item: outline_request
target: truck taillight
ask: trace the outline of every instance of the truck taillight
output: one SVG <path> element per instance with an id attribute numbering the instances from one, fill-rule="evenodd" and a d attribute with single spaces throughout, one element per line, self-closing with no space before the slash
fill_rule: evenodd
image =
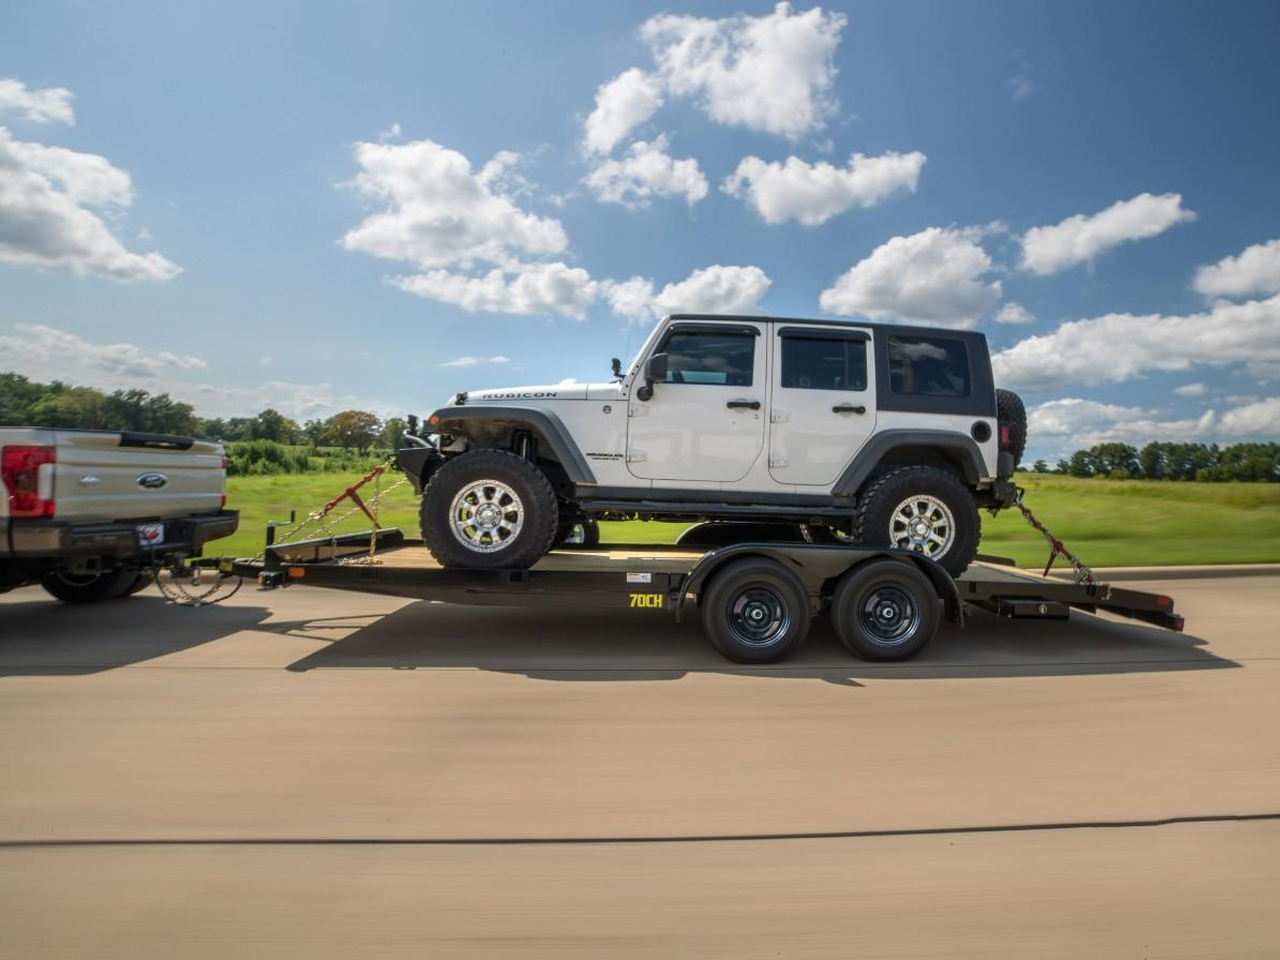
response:
<path id="1" fill-rule="evenodd" d="M 54 515 L 53 474 L 57 450 L 51 446 L 6 446 L 0 449 L 0 479 L 8 492 L 10 517 L 50 517 Z"/>
<path id="2" fill-rule="evenodd" d="M 230 462 L 228 457 L 222 455 L 220 462 L 220 466 L 223 471 L 226 471 L 229 467 Z"/>

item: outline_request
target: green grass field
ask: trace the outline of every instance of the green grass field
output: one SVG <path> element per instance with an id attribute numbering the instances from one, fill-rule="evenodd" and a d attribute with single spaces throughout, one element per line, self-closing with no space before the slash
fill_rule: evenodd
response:
<path id="1" fill-rule="evenodd" d="M 1091 566 L 1128 566 L 1280 562 L 1280 484 L 1213 483 L 1209 484 L 1101 480 L 1019 474 L 1019 480 L 1026 488 L 1026 503 L 1049 529 Z M 211 544 L 207 552 L 248 557 L 260 551 L 267 520 L 287 520 L 292 508 L 302 517 L 339 493 L 350 478 L 331 473 L 232 478 L 228 482 L 229 506 L 241 511 L 240 529 L 233 537 Z M 983 512 L 982 553 L 1011 557 L 1022 566 L 1042 566 L 1048 555 L 1047 545 L 1015 509 L 993 518 Z M 687 523 L 602 523 L 603 540 L 616 543 L 671 543 Z M 417 501 L 407 483 L 385 495 L 379 514 L 380 523 L 417 535 Z M 339 526 L 341 533 L 368 529 L 369 523 L 361 513 Z M 349 501 L 336 508 L 335 516 L 350 510 Z M 384 485 L 399 481 L 399 474 L 390 474 Z"/>

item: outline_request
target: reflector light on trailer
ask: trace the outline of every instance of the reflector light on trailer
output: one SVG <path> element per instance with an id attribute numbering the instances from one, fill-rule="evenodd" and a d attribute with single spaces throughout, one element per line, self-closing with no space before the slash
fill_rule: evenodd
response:
<path id="1" fill-rule="evenodd" d="M 7 446 L 0 449 L 0 480 L 8 492 L 10 517 L 53 517 L 55 510 L 55 502 L 53 494 L 53 473 L 57 450 L 51 446 Z"/>

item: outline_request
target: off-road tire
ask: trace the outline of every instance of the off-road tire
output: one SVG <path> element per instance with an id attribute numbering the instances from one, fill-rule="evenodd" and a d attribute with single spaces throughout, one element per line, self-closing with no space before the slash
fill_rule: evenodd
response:
<path id="1" fill-rule="evenodd" d="M 1015 467 L 1019 464 L 1024 453 L 1027 436 L 1027 415 L 1023 401 L 1018 394 L 1007 390 L 997 389 L 996 393 L 998 425 L 1002 427 L 1008 426 L 1009 440 L 1007 446 L 1002 445 L 1002 448 L 1013 454 Z"/>
<path id="2" fill-rule="evenodd" d="M 831 617 L 838 639 L 854 656 L 871 661 L 903 660 L 914 656 L 933 638 L 939 623 L 939 602 L 932 582 L 913 564 L 881 559 L 865 562 L 847 573 L 838 584 L 831 600 Z"/>
<path id="3" fill-rule="evenodd" d="M 782 660 L 796 650 L 808 636 L 811 620 L 809 601 L 804 585 L 797 576 L 776 561 L 761 557 L 748 557 L 727 564 L 715 573 L 700 599 L 704 632 L 719 652 L 732 661 L 744 663 L 764 663 Z"/>
<path id="4" fill-rule="evenodd" d="M 858 544 L 876 547 L 900 547 L 915 549 L 938 562 L 953 576 L 957 576 L 967 568 L 977 553 L 981 532 L 980 518 L 971 492 L 955 475 L 943 469 L 923 465 L 896 469 L 875 479 L 861 497 L 855 528 Z M 912 498 L 920 498 L 922 503 L 941 503 L 950 515 L 951 532 L 942 548 L 936 554 L 901 542 L 904 531 L 898 528 L 898 536 L 893 535 L 893 526 L 900 507 Z"/>
<path id="5" fill-rule="evenodd" d="M 550 549 L 558 527 L 558 507 L 554 492 L 546 477 L 535 465 L 511 453 L 495 450 L 474 450 L 452 457 L 434 473 L 423 495 L 420 512 L 421 532 L 426 546 L 440 564 L 448 568 L 493 569 L 525 569 L 533 565 Z M 496 481 L 515 493 L 521 505 L 519 529 L 498 547 L 483 551 L 465 545 L 456 533 L 451 511 L 455 500 L 468 486 L 486 480 Z"/>
<path id="6" fill-rule="evenodd" d="M 56 572 L 46 575 L 41 581 L 41 585 L 47 593 L 59 600 L 72 604 L 84 604 L 102 602 L 127 595 L 139 575 L 136 568 L 123 567 L 97 574 L 75 574 Z"/>
<path id="7" fill-rule="evenodd" d="M 558 524 L 553 545 L 553 549 L 591 549 L 600 545 L 600 530 L 598 522 L 590 517 L 576 522 L 562 522 Z M 582 529 L 580 537 L 574 536 L 578 529 Z"/>

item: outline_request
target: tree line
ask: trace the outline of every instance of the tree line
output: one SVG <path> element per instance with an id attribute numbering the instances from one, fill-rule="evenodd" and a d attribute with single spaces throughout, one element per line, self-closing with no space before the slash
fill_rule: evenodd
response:
<path id="1" fill-rule="evenodd" d="M 250 418 L 211 419 L 199 417 L 191 404 L 172 399 L 167 393 L 154 395 L 141 389 L 117 390 L 109 394 L 95 388 L 69 385 L 58 381 L 42 385 L 16 373 L 0 373 L 0 424 L 72 429 L 127 430 L 187 436 L 232 443 L 243 441 L 268 441 L 285 445 L 330 446 L 355 449 L 362 452 L 374 448 L 393 449 L 406 424 L 400 417 L 382 421 L 369 411 L 347 410 L 325 419 L 313 419 L 301 424 L 273 409 L 267 409 Z"/>
<path id="2" fill-rule="evenodd" d="M 1052 470 L 1046 460 L 1037 460 L 1032 468 L 1035 473 L 1053 473 L 1079 477 L 1104 477 L 1114 479 L 1137 479 L 1183 481 L 1229 481 L 1280 482 L 1280 443 L 1243 443 L 1220 447 L 1216 444 L 1161 442 L 1149 443 L 1140 449 L 1125 443 L 1113 442 L 1095 445 L 1087 450 L 1077 450 L 1068 458 L 1060 459 Z"/>

